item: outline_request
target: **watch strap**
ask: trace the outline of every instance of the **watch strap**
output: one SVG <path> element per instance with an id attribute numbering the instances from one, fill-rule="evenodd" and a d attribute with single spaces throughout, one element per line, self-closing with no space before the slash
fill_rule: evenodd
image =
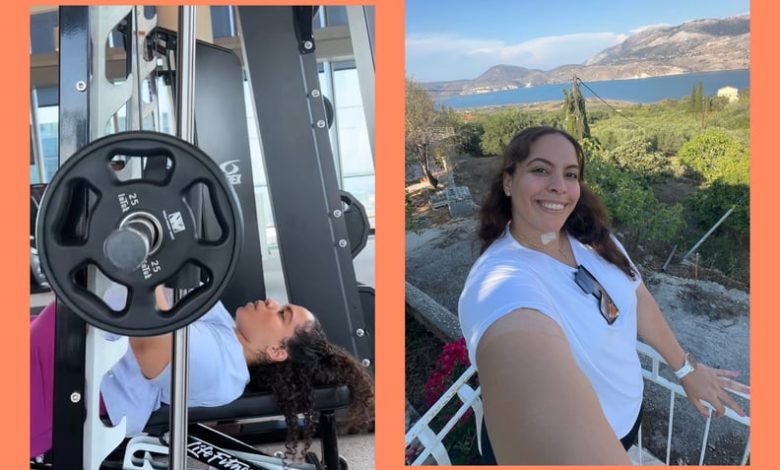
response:
<path id="1" fill-rule="evenodd" d="M 674 373 L 679 380 L 683 378 L 695 370 L 694 366 L 689 359 L 689 353 L 685 353 L 684 362 L 683 366 L 679 369 L 674 371 Z"/>

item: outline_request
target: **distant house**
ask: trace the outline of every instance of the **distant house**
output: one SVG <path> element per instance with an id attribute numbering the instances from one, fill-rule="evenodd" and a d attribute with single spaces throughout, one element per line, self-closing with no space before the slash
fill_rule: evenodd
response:
<path id="1" fill-rule="evenodd" d="M 737 88 L 730 86 L 726 86 L 721 88 L 717 90 L 717 96 L 720 97 L 722 96 L 727 98 L 731 102 L 736 102 L 739 98 L 739 93 Z"/>

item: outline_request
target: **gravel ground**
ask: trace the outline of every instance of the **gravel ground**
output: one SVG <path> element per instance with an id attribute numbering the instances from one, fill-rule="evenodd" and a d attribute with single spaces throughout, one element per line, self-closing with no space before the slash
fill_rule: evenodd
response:
<path id="1" fill-rule="evenodd" d="M 737 370 L 741 373 L 739 381 L 750 384 L 749 349 L 749 295 L 744 291 L 729 289 L 710 281 L 695 281 L 659 273 L 643 272 L 645 281 L 658 303 L 681 344 L 701 361 L 715 367 Z M 470 266 L 478 255 L 478 244 L 475 239 L 475 220 L 468 219 L 449 223 L 415 233 L 408 231 L 406 241 L 406 279 L 452 312 L 457 313 L 457 301 Z M 685 398 L 678 398 L 674 412 L 673 446 L 670 460 L 671 464 L 697 464 L 705 427 L 705 419 L 698 415 Z M 663 460 L 666 455 L 666 442 L 670 397 L 668 391 L 648 382 L 645 394 L 645 417 L 643 421 L 643 442 L 645 447 Z M 705 464 L 738 464 L 748 436 L 748 428 L 724 418 L 713 420 L 710 429 Z M 737 400 L 749 412 L 749 407 L 744 400 Z"/>

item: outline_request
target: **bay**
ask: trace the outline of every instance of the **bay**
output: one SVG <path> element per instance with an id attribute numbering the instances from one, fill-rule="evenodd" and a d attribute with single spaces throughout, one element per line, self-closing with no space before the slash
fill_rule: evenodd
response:
<path id="1" fill-rule="evenodd" d="M 581 89 L 586 99 L 596 98 L 596 95 L 607 100 L 620 100 L 638 103 L 652 103 L 667 99 L 680 99 L 691 95 L 692 87 L 702 81 L 703 93 L 708 96 L 714 96 L 719 88 L 730 86 L 741 89 L 749 88 L 750 80 L 749 69 L 738 70 L 708 72 L 645 78 L 587 82 Z M 438 107 L 446 106 L 458 109 L 533 103 L 549 101 L 562 101 L 564 97 L 563 90 L 571 88 L 571 83 L 563 83 L 470 95 L 449 96 L 435 100 Z"/>

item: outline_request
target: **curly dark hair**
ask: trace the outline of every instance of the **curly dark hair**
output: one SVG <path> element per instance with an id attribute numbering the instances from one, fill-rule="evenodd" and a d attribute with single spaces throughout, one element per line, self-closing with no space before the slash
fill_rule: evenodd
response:
<path id="1" fill-rule="evenodd" d="M 515 135 L 504 150 L 502 167 L 492 180 L 488 193 L 480 209 L 480 224 L 478 235 L 482 242 L 481 252 L 485 251 L 491 244 L 503 234 L 507 224 L 511 219 L 511 199 L 505 195 L 503 188 L 503 178 L 505 174 L 513 175 L 517 164 L 528 158 L 533 143 L 543 135 L 556 134 L 563 136 L 574 146 L 579 167 L 580 197 L 572 213 L 564 224 L 564 229 L 581 243 L 592 246 L 599 255 L 616 266 L 633 279 L 636 275 L 635 270 L 624 253 L 619 248 L 610 235 L 607 211 L 603 203 L 583 180 L 584 176 L 584 153 L 578 141 L 563 130 L 551 127 L 529 127 Z"/>
<path id="2" fill-rule="evenodd" d="M 303 442 L 302 454 L 306 453 L 310 447 L 314 431 L 313 418 L 315 403 L 314 389 L 318 386 L 347 386 L 351 396 L 351 402 L 347 412 L 345 427 L 352 429 L 364 429 L 368 427 L 372 416 L 374 395 L 372 381 L 365 369 L 355 358 L 342 348 L 328 341 L 324 329 L 316 319 L 310 326 L 296 328 L 294 335 L 284 343 L 288 356 L 286 360 L 279 362 L 262 361 L 250 366 L 250 382 L 249 387 L 255 390 L 271 390 L 278 406 L 284 415 L 287 426 L 286 455 L 293 458 L 298 454 L 299 433 Z M 299 423 L 298 415 L 303 415 L 303 425 Z"/>

